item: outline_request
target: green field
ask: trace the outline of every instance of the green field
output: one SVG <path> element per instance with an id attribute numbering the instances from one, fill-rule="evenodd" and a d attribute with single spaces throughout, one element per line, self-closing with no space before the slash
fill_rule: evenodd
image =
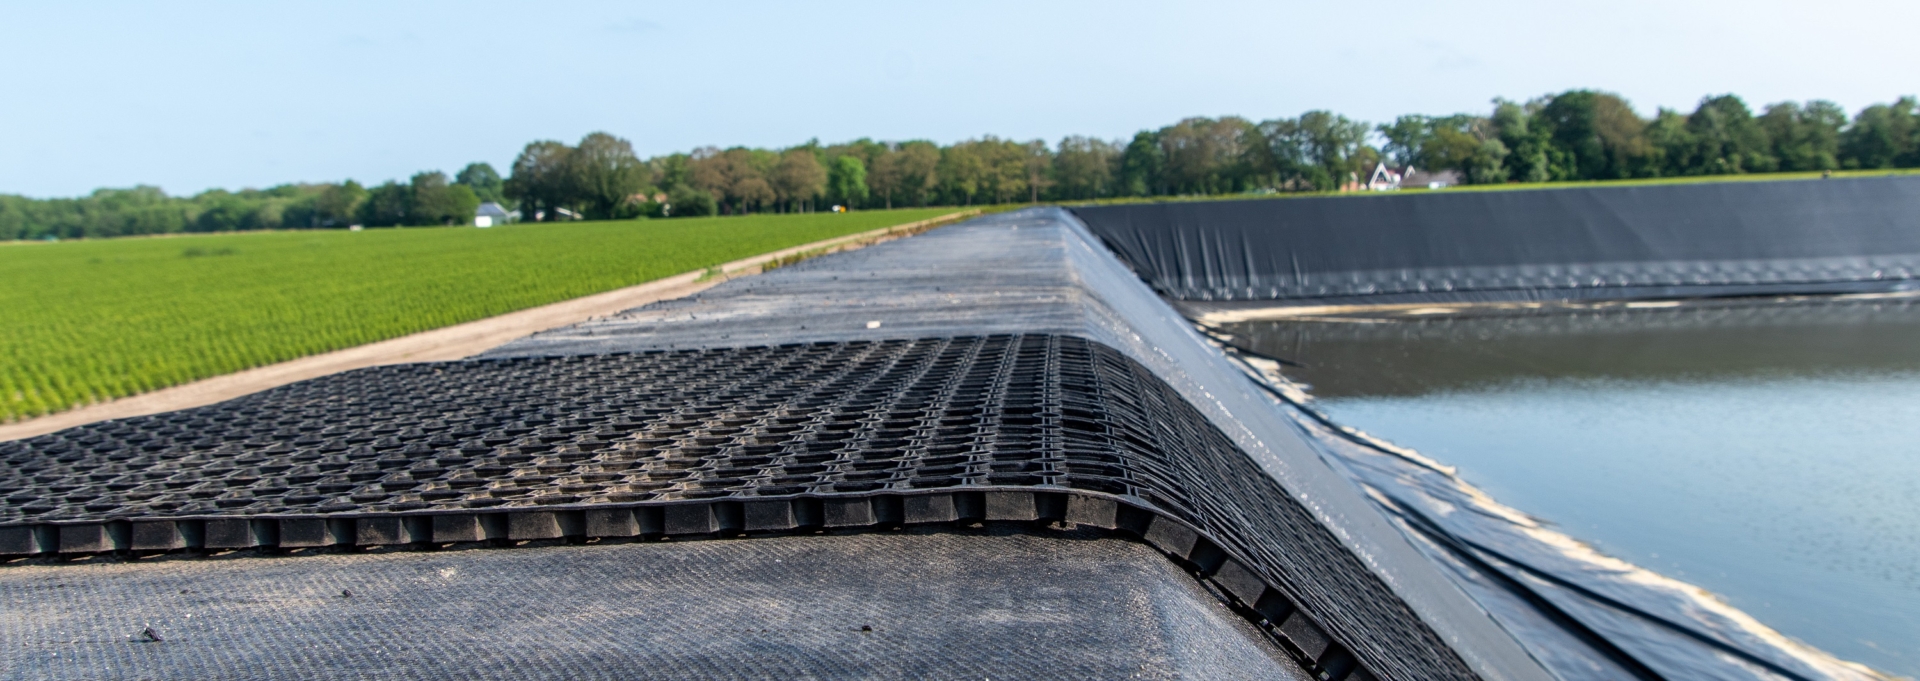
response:
<path id="1" fill-rule="evenodd" d="M 0 245 L 0 423 L 219 375 L 633 285 L 787 247 L 951 213 L 953 208 L 633 221 L 517 225 L 490 229 L 442 228 L 280 232 Z"/>

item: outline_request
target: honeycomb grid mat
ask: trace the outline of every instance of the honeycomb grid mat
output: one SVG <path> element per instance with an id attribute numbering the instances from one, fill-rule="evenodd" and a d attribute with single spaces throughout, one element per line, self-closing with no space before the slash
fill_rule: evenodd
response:
<path id="1" fill-rule="evenodd" d="M 1063 520 L 1141 537 L 1207 576 L 1325 678 L 1473 678 L 1464 663 L 1323 526 L 1165 382 L 1120 352 L 1091 340 L 1055 335 L 1009 335 L 451 362 L 373 367 L 302 382 L 207 407 L 89 425 L 0 446 L 0 556 L 217 548 L 390 545 L 429 542 L 686 535 L 971 520 Z"/>

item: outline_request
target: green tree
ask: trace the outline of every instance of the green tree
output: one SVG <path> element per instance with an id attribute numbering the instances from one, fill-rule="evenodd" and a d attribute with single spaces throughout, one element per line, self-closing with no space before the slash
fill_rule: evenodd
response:
<path id="1" fill-rule="evenodd" d="M 1422 162 L 1422 152 L 1432 135 L 1432 127 L 1429 117 L 1421 115 L 1402 115 L 1390 124 L 1382 124 L 1375 129 L 1387 142 L 1382 148 L 1382 152 L 1389 161 L 1395 165 L 1403 167 L 1416 165 Z"/>
<path id="2" fill-rule="evenodd" d="M 564 179 L 562 183 L 565 202 L 583 207 L 583 215 L 591 219 L 611 219 L 642 192 L 650 175 L 649 169 L 634 155 L 629 141 L 603 132 L 587 134 L 564 158 Z"/>
<path id="3" fill-rule="evenodd" d="M 1843 136 L 1842 145 L 1845 167 L 1873 169 L 1920 166 L 1920 121 L 1916 121 L 1916 101 L 1914 97 L 1903 97 L 1892 104 L 1876 104 L 1863 109 Z"/>
<path id="4" fill-rule="evenodd" d="M 833 199 L 841 202 L 850 209 L 866 200 L 869 195 L 869 188 L 867 184 L 867 172 L 865 166 L 857 156 L 849 154 L 840 156 L 835 159 L 828 173 L 828 192 Z"/>
<path id="5" fill-rule="evenodd" d="M 1523 182 L 1544 182 L 1552 180 L 1555 154 L 1547 128 L 1533 125 L 1532 120 L 1542 104 L 1537 102 L 1526 105 L 1497 98 L 1490 121 L 1497 137 L 1510 152 L 1503 163 L 1510 179 Z"/>
<path id="6" fill-rule="evenodd" d="M 1663 107 L 1658 110 L 1654 119 L 1648 123 L 1645 131 L 1650 149 L 1647 164 L 1655 176 L 1675 177 L 1693 174 L 1700 145 L 1688 126 L 1686 117 L 1674 110 Z"/>
<path id="7" fill-rule="evenodd" d="M 1771 144 L 1766 132 L 1741 99 L 1731 94 L 1705 98 L 1687 121 L 1687 127 L 1698 145 L 1693 168 L 1696 174 L 1731 174 L 1755 172 L 1771 172 L 1777 169 L 1779 161 L 1770 154 Z"/>
<path id="8" fill-rule="evenodd" d="M 408 201 L 400 224 L 415 225 L 439 225 L 472 224 L 480 200 L 468 186 L 450 184 L 446 175 L 438 171 L 425 171 L 411 176 Z"/>
<path id="9" fill-rule="evenodd" d="M 1427 136 L 1410 165 L 1429 170 L 1452 169 L 1467 173 L 1478 164 L 1483 166 L 1495 157 L 1502 161 L 1507 154 L 1504 143 L 1495 148 L 1484 143 L 1490 140 L 1499 141 L 1491 120 L 1465 114 L 1427 119 Z M 1482 174 L 1500 172 L 1492 168 L 1482 168 Z"/>
<path id="10" fill-rule="evenodd" d="M 788 210 L 807 210 L 810 203 L 826 191 L 827 173 L 812 148 L 796 147 L 782 152 L 769 177 L 777 201 L 785 203 Z"/>
<path id="11" fill-rule="evenodd" d="M 1026 152 L 1023 145 L 989 135 L 973 141 L 963 142 L 955 147 L 966 147 L 979 162 L 978 191 L 993 198 L 996 203 L 1007 203 L 1022 194 L 1028 193 L 1026 165 Z"/>
<path id="12" fill-rule="evenodd" d="M 1758 123 L 1772 144 L 1771 155 L 1778 160 L 1778 169 L 1785 171 L 1806 171 L 1839 168 L 1840 132 L 1847 122 L 1845 112 L 1832 102 L 1816 100 L 1808 102 L 1803 107 L 1793 102 L 1782 102 L 1769 105 L 1758 119 Z"/>
<path id="13" fill-rule="evenodd" d="M 1217 119 L 1199 117 L 1184 119 L 1155 133 L 1164 163 L 1162 173 L 1169 192 L 1184 194 L 1213 194 L 1233 192 L 1242 189 L 1250 172 L 1244 163 L 1254 125 L 1243 118 L 1230 116 Z"/>
<path id="14" fill-rule="evenodd" d="M 360 223 L 370 227 L 385 227 L 405 224 L 412 193 L 411 187 L 390 180 L 369 190 L 366 200 L 360 206 Z"/>
<path id="15" fill-rule="evenodd" d="M 874 153 L 867 180 L 868 186 L 873 194 L 879 196 L 884 208 L 891 209 L 894 194 L 900 191 L 904 175 L 901 155 L 897 149 L 890 145 L 884 145 Z"/>
<path id="16" fill-rule="evenodd" d="M 1305 147 L 1298 120 L 1290 117 L 1263 121 L 1254 126 L 1246 151 L 1246 163 L 1253 173 L 1259 176 L 1264 185 L 1271 188 L 1298 191 L 1312 188 Z"/>
<path id="17" fill-rule="evenodd" d="M 718 212 L 716 198 L 710 193 L 685 184 L 679 184 L 668 192 L 668 208 L 670 217 L 693 217 L 714 215 Z"/>
<path id="18" fill-rule="evenodd" d="M 735 147 L 723 151 L 709 147 L 696 150 L 690 158 L 689 185 L 714 195 L 723 214 L 746 213 L 778 200 L 778 194 L 769 175 L 778 164 L 778 156 L 769 151 Z"/>
<path id="19" fill-rule="evenodd" d="M 936 172 L 940 181 L 940 189 L 948 203 L 972 204 L 975 197 L 987 182 L 989 160 L 981 157 L 978 142 L 968 141 L 955 144 L 942 149 Z"/>
<path id="20" fill-rule="evenodd" d="M 278 229 L 285 226 L 284 218 L 287 210 L 303 190 L 296 185 L 285 185 L 266 190 L 247 189 L 236 192 L 212 189 L 191 199 L 193 220 L 186 227 L 189 231 L 216 232 Z M 78 235 L 95 235 L 110 236 L 122 234 L 129 226 L 124 217 L 99 210 L 102 203 L 116 203 L 116 190 L 106 190 L 73 205 L 80 210 L 75 226 L 64 231 L 74 232 Z"/>
<path id="21" fill-rule="evenodd" d="M 1147 196 L 1165 193 L 1164 171 L 1166 160 L 1156 135 L 1149 131 L 1139 131 L 1122 151 L 1119 180 L 1123 192 L 1130 196 Z"/>
<path id="22" fill-rule="evenodd" d="M 537 219 L 553 215 L 555 208 L 577 206 L 577 199 L 573 193 L 575 184 L 570 177 L 570 156 L 573 149 L 561 142 L 550 140 L 540 140 L 528 144 L 514 161 L 510 176 L 503 184 L 503 195 L 518 202 L 523 213 Z"/>
<path id="23" fill-rule="evenodd" d="M 1316 110 L 1304 113 L 1297 120 L 1297 137 L 1302 159 L 1309 168 L 1309 181 L 1319 190 L 1333 190 L 1349 178 L 1357 178 L 1368 155 L 1377 157 L 1377 151 L 1365 147 L 1364 142 L 1371 126 L 1328 111 Z"/>
<path id="24" fill-rule="evenodd" d="M 1645 123 L 1632 110 L 1627 102 L 1614 94 L 1589 90 L 1574 90 L 1552 97 L 1533 118 L 1533 124 L 1542 126 L 1552 144 L 1565 154 L 1559 159 L 1552 159 L 1554 179 L 1616 179 L 1651 173 L 1644 167 L 1652 149 L 1645 138 Z"/>
<path id="25" fill-rule="evenodd" d="M 1042 193 L 1048 192 L 1055 184 L 1052 165 L 1053 161 L 1053 154 L 1044 140 L 1033 140 L 1019 146 L 1023 153 L 1022 166 L 1025 173 L 1025 180 L 1028 190 L 1030 203 L 1037 203 Z"/>
<path id="26" fill-rule="evenodd" d="M 195 197 L 194 202 L 202 208 L 195 217 L 190 231 L 203 232 L 228 232 L 242 229 L 252 208 L 247 201 L 224 190 L 212 190 Z"/>
<path id="27" fill-rule="evenodd" d="M 1111 195 L 1116 162 L 1120 154 L 1119 144 L 1078 135 L 1062 138 L 1051 164 L 1059 196 L 1072 200 L 1083 200 Z"/>
<path id="28" fill-rule="evenodd" d="M 733 193 L 744 209 L 760 210 L 777 202 L 777 194 L 771 184 L 770 173 L 779 161 L 779 154 L 769 150 L 740 148 L 734 164 L 740 169 L 733 185 Z"/>
<path id="29" fill-rule="evenodd" d="M 506 200 L 503 191 L 504 181 L 489 163 L 477 162 L 468 165 L 456 174 L 454 183 L 468 187 L 480 201 L 500 203 Z"/>
<path id="30" fill-rule="evenodd" d="M 1497 184 L 1506 182 L 1510 177 L 1510 171 L 1505 164 L 1506 158 L 1512 154 L 1502 141 L 1495 136 L 1481 141 L 1465 169 L 1467 182 L 1474 184 Z"/>
<path id="31" fill-rule="evenodd" d="M 128 189 L 99 189 L 83 199 L 43 203 L 45 207 L 59 206 L 56 221 L 65 223 L 64 231 L 74 235 L 88 237 L 107 237 L 178 232 L 188 229 L 190 204 L 168 196 L 157 187 L 143 185 Z"/>
<path id="32" fill-rule="evenodd" d="M 824 147 L 822 161 L 831 170 L 841 157 L 852 157 L 859 160 L 868 175 L 868 193 L 858 201 L 851 201 L 842 195 L 835 198 L 840 202 L 845 203 L 851 208 L 867 206 L 879 191 L 872 183 L 871 175 L 876 168 L 879 159 L 888 152 L 889 148 L 887 144 L 863 137 L 852 141 Z"/>
<path id="33" fill-rule="evenodd" d="M 350 179 L 338 185 L 329 185 L 314 199 L 313 210 L 316 227 L 345 227 L 355 219 L 359 207 L 367 199 L 368 191 L 358 183 Z"/>
<path id="34" fill-rule="evenodd" d="M 900 188 L 915 205 L 924 207 L 933 196 L 939 181 L 938 171 L 941 155 L 939 146 L 929 141 L 917 140 L 902 143 L 896 155 L 901 173 Z"/>
<path id="35" fill-rule="evenodd" d="M 690 155 L 685 153 L 677 153 L 651 159 L 647 162 L 652 171 L 652 184 L 658 188 L 667 189 L 680 185 L 690 184 L 692 175 L 692 160 Z"/>

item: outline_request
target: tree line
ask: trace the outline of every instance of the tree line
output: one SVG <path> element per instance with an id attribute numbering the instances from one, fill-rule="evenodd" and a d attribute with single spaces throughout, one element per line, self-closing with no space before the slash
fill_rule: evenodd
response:
<path id="1" fill-rule="evenodd" d="M 815 211 L 829 205 L 876 208 L 1263 192 L 1331 191 L 1363 177 L 1377 164 L 1454 171 L 1474 185 L 1804 171 L 1920 167 L 1920 115 L 1913 96 L 1867 107 L 1851 116 L 1831 101 L 1778 102 L 1755 111 L 1735 95 L 1708 96 L 1690 114 L 1663 107 L 1645 119 L 1616 93 L 1574 90 L 1520 102 L 1497 99 L 1485 114 L 1407 115 L 1377 126 L 1322 110 L 1268 120 L 1194 117 L 1116 141 L 1073 135 L 1052 144 L 986 136 L 943 146 L 924 140 L 890 142 L 862 139 L 827 146 L 814 141 L 784 149 L 711 147 L 641 159 L 627 140 L 599 131 L 572 144 L 546 139 L 525 145 L 504 178 L 489 164 L 473 163 L 451 177 L 435 170 L 368 188 L 353 182 L 281 185 L 263 190 L 213 190 L 190 197 L 170 197 L 154 187 L 103 189 L 83 198 L 38 200 L 0 194 L 0 239 L 96 237 L 159 233 L 365 226 L 469 224 L 481 201 L 519 209 L 524 219 L 611 219 Z"/>
<path id="2" fill-rule="evenodd" d="M 285 184 L 264 189 L 210 190 L 191 197 L 173 197 L 154 186 L 99 190 L 80 198 L 36 199 L 0 194 L 0 239 L 95 238 L 153 234 L 294 229 L 346 228 L 351 225 L 377 226 L 470 224 L 481 201 L 499 199 L 500 177 L 484 164 L 473 164 L 454 181 L 441 171 L 420 172 L 405 183 L 390 181 L 367 189 L 357 182 Z"/>

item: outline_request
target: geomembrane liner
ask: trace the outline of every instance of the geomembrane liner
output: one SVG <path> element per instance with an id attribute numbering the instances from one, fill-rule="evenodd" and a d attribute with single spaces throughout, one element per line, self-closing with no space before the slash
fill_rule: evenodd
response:
<path id="1" fill-rule="evenodd" d="M 9 566 L 0 572 L 0 594 L 33 607 L 0 618 L 0 677 L 41 680 L 337 678 L 430 681 L 911 678 L 1254 679 L 1301 681 L 1311 678 L 1262 632 L 1221 604 L 1202 583 L 1147 545 L 1090 531 L 989 526 L 980 529 L 919 526 L 899 531 L 813 534 L 710 541 L 627 542 L 447 551 L 337 552 L 281 557 L 248 556 Z M 141 640 L 148 626 L 163 640 Z"/>
<path id="2" fill-rule="evenodd" d="M 1557 188 L 1519 191 L 1406 193 L 1393 195 L 1164 203 L 1077 207 L 1073 212 L 1154 289 L 1175 300 L 1233 304 L 1384 303 L 1645 298 L 1895 291 L 1920 287 L 1920 176 Z"/>

